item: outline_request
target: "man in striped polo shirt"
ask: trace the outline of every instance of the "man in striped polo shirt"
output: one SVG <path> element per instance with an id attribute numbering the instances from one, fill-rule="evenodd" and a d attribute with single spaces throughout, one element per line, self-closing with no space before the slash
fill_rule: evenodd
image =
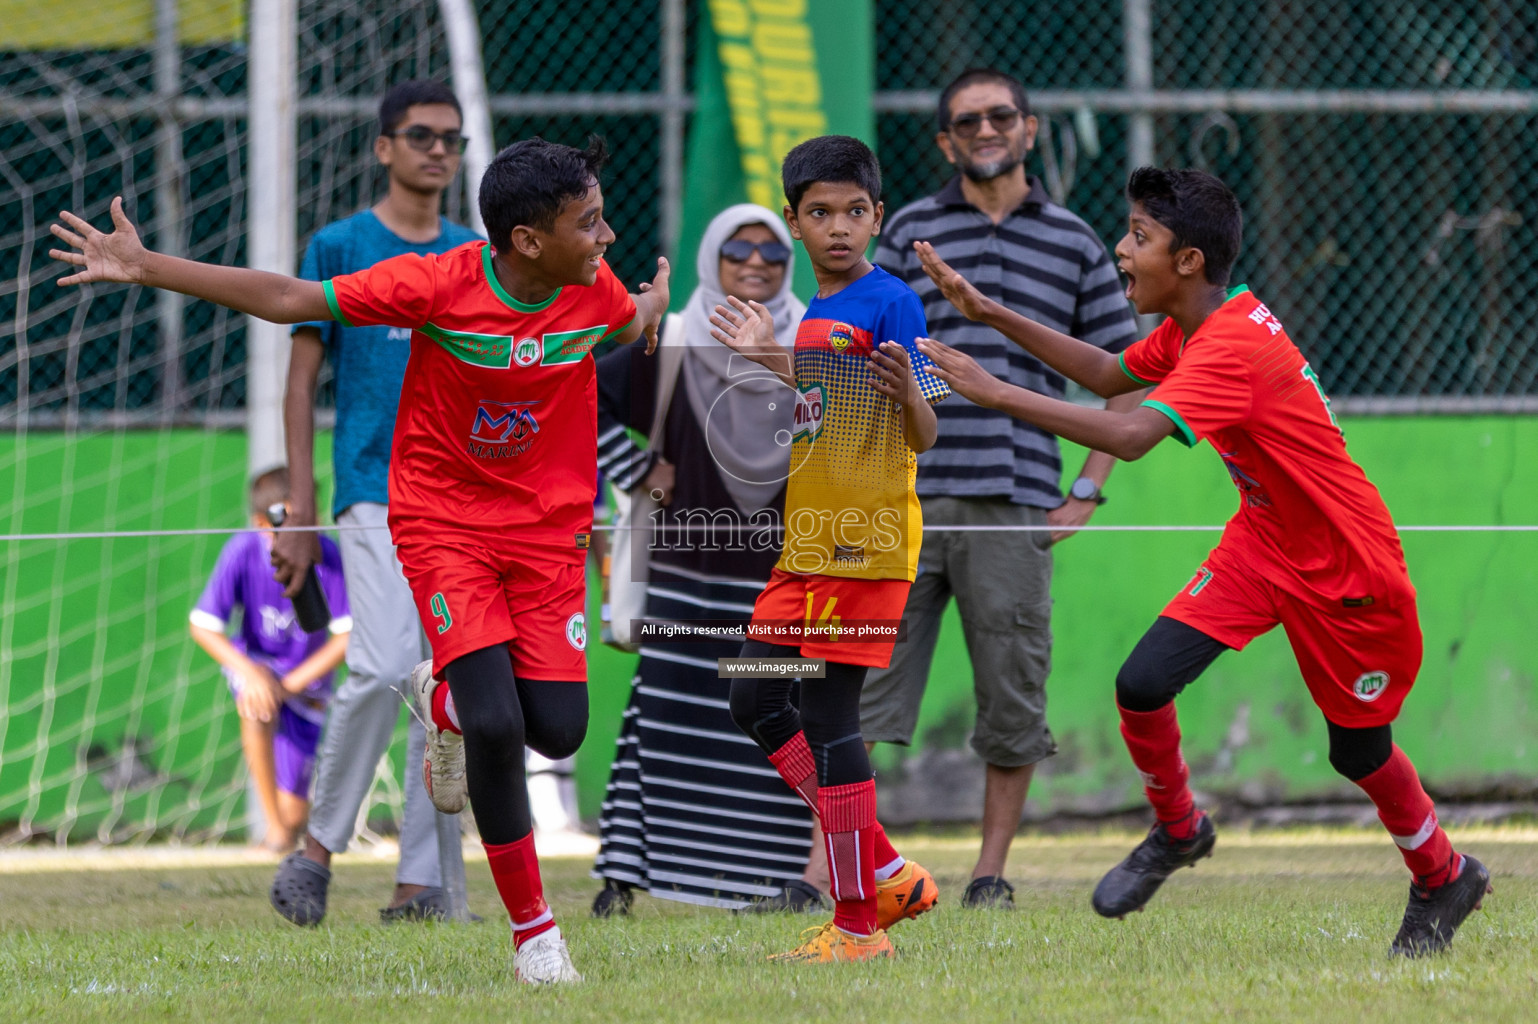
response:
<path id="1" fill-rule="evenodd" d="M 971 745 L 987 764 L 982 847 L 963 905 L 1011 908 L 1013 888 L 1001 877 L 1036 763 L 1057 750 L 1045 718 L 1045 682 L 1050 668 L 1051 545 L 1090 519 L 1115 460 L 1109 454 L 1091 452 L 1065 498 L 1059 488 L 1063 469 L 1056 437 L 1000 412 L 955 399 L 936 408 L 940 431 L 936 446 L 919 459 L 917 486 L 926 527 L 961 525 L 1051 525 L 1053 532 L 925 532 L 918 572 L 906 606 L 908 642 L 898 645 L 889 669 L 872 673 L 862 693 L 862 724 L 866 741 L 911 743 L 944 608 L 955 595 L 973 667 L 978 713 Z M 940 192 L 902 208 L 883 228 L 874 262 L 906 281 L 923 299 L 930 332 L 1008 382 L 1061 400 L 1065 380 L 1001 335 L 960 315 L 922 271 L 912 243 L 923 239 L 987 296 L 1084 341 L 1117 353 L 1137 338 L 1135 320 L 1103 242 L 1081 219 L 1049 199 L 1040 181 L 1023 170 L 1038 129 L 1021 83 L 994 69 L 972 69 L 953 81 L 940 95 L 937 145 L 959 172 Z M 1111 399 L 1111 407 L 1130 411 L 1141 398 L 1138 393 Z"/>

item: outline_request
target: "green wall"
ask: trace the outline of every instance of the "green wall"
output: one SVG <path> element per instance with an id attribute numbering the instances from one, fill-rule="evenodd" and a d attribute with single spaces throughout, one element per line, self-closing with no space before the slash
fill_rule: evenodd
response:
<path id="1" fill-rule="evenodd" d="M 232 709 L 214 665 L 187 639 L 185 618 L 224 540 L 220 537 L 0 542 L 0 834 L 22 822 L 82 839 L 162 831 L 196 835 L 241 820 L 237 731 Z M 1538 768 L 1538 723 L 1532 693 L 1538 658 L 1526 641 L 1538 613 L 1538 534 L 1484 532 L 1405 535 L 1426 641 L 1425 668 L 1395 730 L 1435 791 L 1466 794 L 1529 789 Z M 1060 547 L 1054 589 L 1056 646 L 1048 712 L 1061 752 L 1044 767 L 1032 798 L 1037 809 L 1101 810 L 1135 804 L 1138 789 L 1115 730 L 1111 682 L 1125 653 L 1218 537 L 1215 533 L 1084 533 Z M 236 526 L 244 520 L 244 437 L 237 433 L 170 431 L 81 436 L 41 433 L 0 437 L 1 533 Z M 1322 725 L 1278 632 L 1221 659 L 1180 701 L 1188 753 L 1199 787 L 1257 802 L 1344 792 L 1327 762 Z M 1351 450 L 1378 484 L 1401 525 L 1537 523 L 1538 469 L 1518 452 L 1538 450 L 1538 418 L 1352 418 L 1344 423 Z M 1212 451 L 1165 444 L 1138 463 L 1117 468 L 1097 524 L 1220 524 L 1235 507 L 1232 486 Z M 902 779 L 927 752 L 965 748 L 972 715 L 968 661 L 953 612 L 944 630 L 914 750 L 878 749 L 883 780 Z M 591 655 L 592 726 L 578 759 L 583 813 L 595 815 L 635 659 L 594 645 Z"/>

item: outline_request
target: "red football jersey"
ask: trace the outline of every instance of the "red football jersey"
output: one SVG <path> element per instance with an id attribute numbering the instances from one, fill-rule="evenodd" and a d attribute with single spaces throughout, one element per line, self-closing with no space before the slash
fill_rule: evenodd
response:
<path id="1" fill-rule="evenodd" d="M 389 493 L 391 528 L 463 529 L 478 533 L 494 532 L 517 543 L 576 554 L 575 534 L 589 530 L 596 487 L 596 379 L 591 347 L 631 324 L 638 310 L 605 262 L 593 286 L 565 286 L 541 304 L 522 304 L 505 291 L 494 276 L 490 245 L 476 241 L 438 255 L 403 255 L 323 283 L 334 317 L 346 326 L 383 325 L 411 328 L 411 353 L 405 373 L 392 446 Z"/>
<path id="2" fill-rule="evenodd" d="M 1386 602 L 1392 605 L 1413 595 L 1397 531 L 1377 489 L 1347 453 L 1345 441 L 1316 375 L 1270 310 L 1241 285 L 1186 341 L 1172 319 L 1120 355 L 1123 368 L 1138 383 L 1158 385 L 1145 403 L 1173 420 L 1177 437 L 1189 447 L 1206 438 L 1222 458 L 1240 494 L 1240 508 L 1226 527 L 1221 543 L 1257 566 L 1265 577 L 1293 595 L 1324 607 Z"/>

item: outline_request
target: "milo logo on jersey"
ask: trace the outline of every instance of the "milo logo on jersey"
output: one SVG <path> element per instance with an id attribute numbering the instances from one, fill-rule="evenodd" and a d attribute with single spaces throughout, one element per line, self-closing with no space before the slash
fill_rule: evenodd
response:
<path id="1" fill-rule="evenodd" d="M 481 400 L 477 404 L 466 451 L 476 458 L 493 459 L 513 457 L 528 451 L 540 427 L 531 409 L 538 401 L 510 403 Z"/>
<path id="2" fill-rule="evenodd" d="M 798 389 L 798 396 L 793 414 L 793 439 L 803 439 L 813 442 L 821 433 L 824 417 L 824 390 L 821 383 Z"/>

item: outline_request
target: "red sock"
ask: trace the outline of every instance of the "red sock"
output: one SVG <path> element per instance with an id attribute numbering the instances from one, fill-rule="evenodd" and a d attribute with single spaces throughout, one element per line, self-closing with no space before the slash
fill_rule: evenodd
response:
<path id="1" fill-rule="evenodd" d="M 1435 888 L 1457 878 L 1462 861 L 1453 851 L 1450 840 L 1438 822 L 1431 798 L 1424 792 L 1413 764 L 1398 746 L 1394 744 L 1390 759 L 1376 771 L 1355 782 L 1373 800 L 1381 821 L 1400 850 L 1402 857 L 1419 884 L 1427 888 Z"/>
<path id="2" fill-rule="evenodd" d="M 555 927 L 553 916 L 543 897 L 541 880 L 532 833 L 508 844 L 484 843 L 492 876 L 511 919 L 516 949 L 528 940 Z"/>
<path id="3" fill-rule="evenodd" d="M 874 780 L 859 783 L 824 787 L 818 790 L 818 802 L 825 835 L 835 908 L 834 925 L 853 935 L 870 935 L 876 931 L 877 899 L 875 867 L 876 794 Z"/>
<path id="4" fill-rule="evenodd" d="M 434 725 L 441 730 L 445 730 L 457 734 L 461 734 L 457 719 L 451 706 L 452 696 L 448 685 L 440 683 L 433 691 L 431 699 L 431 715 Z"/>
<path id="5" fill-rule="evenodd" d="M 1189 772 L 1180 750 L 1181 737 L 1174 705 L 1172 701 L 1160 709 L 1150 712 L 1134 712 L 1118 706 L 1121 720 L 1121 731 L 1134 764 L 1143 778 L 1147 798 L 1154 808 L 1158 819 L 1174 839 L 1187 839 L 1194 834 L 1199 818 L 1194 812 L 1194 799 L 1187 784 Z"/>
<path id="6" fill-rule="evenodd" d="M 804 800 L 815 815 L 819 810 L 819 803 L 815 761 L 803 731 L 799 731 L 778 750 L 768 755 L 770 761 L 782 778 Z"/>
<path id="7" fill-rule="evenodd" d="M 895 874 L 896 870 L 901 870 L 904 860 L 889 841 L 888 837 L 879 821 L 874 821 L 872 843 L 874 854 L 873 861 L 877 869 L 890 868 L 895 862 L 897 867 L 890 872 Z"/>

